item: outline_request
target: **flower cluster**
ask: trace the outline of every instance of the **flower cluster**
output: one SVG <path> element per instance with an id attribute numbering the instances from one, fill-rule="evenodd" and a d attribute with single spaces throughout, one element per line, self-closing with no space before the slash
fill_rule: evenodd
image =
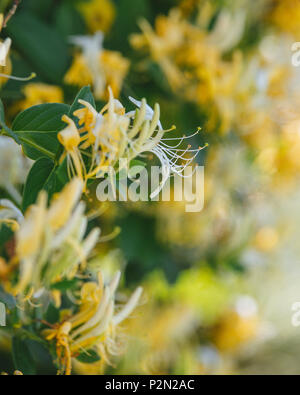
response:
<path id="1" fill-rule="evenodd" d="M 91 104 L 82 100 L 78 102 L 84 107 L 75 111 L 73 115 L 78 119 L 79 129 L 71 118 L 65 115 L 62 120 L 69 125 L 58 134 L 58 139 L 66 150 L 61 159 L 62 160 L 67 156 L 70 174 L 75 174 L 85 182 L 90 179 L 103 176 L 109 166 L 115 167 L 121 159 L 125 159 L 129 162 L 147 152 L 153 153 L 160 161 L 164 172 L 163 179 L 159 188 L 153 196 L 159 192 L 172 173 L 182 175 L 185 168 L 191 164 L 201 149 L 192 149 L 190 145 L 186 149 L 181 149 L 181 143 L 188 138 L 192 137 L 196 134 L 187 137 L 175 138 L 164 136 L 171 130 L 164 130 L 160 121 L 160 108 L 157 103 L 153 111 L 144 98 L 141 102 L 131 98 L 130 99 L 137 107 L 136 111 L 127 112 L 119 100 L 114 98 L 112 91 L 109 88 L 109 101 L 98 114 Z M 86 167 L 83 157 L 88 150 L 91 157 L 89 168 Z M 177 142 L 176 146 L 169 145 L 172 140 Z"/>
<path id="2" fill-rule="evenodd" d="M 116 292 L 120 279 L 120 271 L 114 277 L 109 284 L 104 285 L 101 273 L 98 276 L 98 282 L 89 282 L 84 284 L 80 291 L 79 310 L 77 313 L 66 317 L 63 322 L 56 325 L 55 328 L 44 330 L 43 334 L 48 341 L 54 340 L 56 343 L 57 355 L 62 369 L 68 376 L 71 372 L 71 358 L 82 353 L 86 353 L 88 355 L 94 348 L 104 363 L 111 363 L 109 359 L 109 355 L 118 355 L 120 352 L 120 346 L 117 339 L 117 327 L 130 315 L 137 305 L 142 293 L 142 287 L 137 288 L 128 301 L 120 310 L 116 305 Z M 65 316 L 69 313 L 65 311 Z"/>
<path id="3" fill-rule="evenodd" d="M 14 290 L 15 294 L 21 294 L 27 291 L 29 295 L 42 292 L 44 288 L 49 288 L 52 282 L 56 281 L 63 277 L 72 278 L 77 274 L 79 264 L 84 265 L 88 256 L 99 238 L 100 230 L 96 228 L 85 239 L 87 220 L 84 215 L 84 204 L 79 202 L 82 191 L 82 182 L 75 177 L 58 196 L 54 198 L 49 208 L 47 208 L 47 196 L 46 192 L 41 192 L 36 205 L 31 206 L 27 211 L 18 231 L 16 237 L 16 256 L 20 263 L 20 276 L 19 281 Z"/>

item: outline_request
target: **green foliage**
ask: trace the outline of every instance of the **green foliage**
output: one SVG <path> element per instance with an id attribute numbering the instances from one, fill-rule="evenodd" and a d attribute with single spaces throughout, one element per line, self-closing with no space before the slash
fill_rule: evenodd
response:
<path id="1" fill-rule="evenodd" d="M 101 358 L 99 356 L 94 350 L 88 350 L 86 351 L 81 353 L 76 359 L 80 362 L 88 364 L 92 364 L 96 362 L 100 361 Z"/>
<path id="2" fill-rule="evenodd" d="M 12 352 L 14 365 L 15 369 L 20 371 L 26 375 L 35 375 L 36 371 L 35 362 L 28 344 L 28 340 L 21 336 L 15 335 L 12 340 Z"/>
<path id="3" fill-rule="evenodd" d="M 68 53 L 67 45 L 56 30 L 40 21 L 37 17 L 30 13 L 26 12 L 19 12 L 13 18 L 7 28 L 7 32 L 13 40 L 15 45 L 23 56 L 32 66 L 37 73 L 38 77 L 40 77 L 51 83 L 59 83 L 62 79 L 69 65 L 70 61 Z"/>
<path id="4" fill-rule="evenodd" d="M 36 202 L 38 194 L 42 189 L 46 191 L 51 193 L 55 188 L 55 180 L 53 176 L 54 162 L 47 158 L 39 158 L 34 164 L 27 178 L 24 189 L 23 195 L 22 208 L 24 213 L 28 207 Z"/>

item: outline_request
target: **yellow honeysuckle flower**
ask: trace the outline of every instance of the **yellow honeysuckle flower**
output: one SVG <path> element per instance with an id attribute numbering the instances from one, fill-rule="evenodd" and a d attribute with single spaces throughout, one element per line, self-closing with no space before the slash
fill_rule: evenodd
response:
<path id="1" fill-rule="evenodd" d="M 6 38 L 3 42 L 0 42 L 0 66 L 5 67 L 6 65 L 9 52 L 12 42 L 10 38 Z"/>
<path id="2" fill-rule="evenodd" d="M 84 2 L 80 3 L 78 7 L 85 19 L 87 25 L 89 29 L 92 33 L 96 32 L 100 30 L 106 32 L 109 30 L 115 18 L 115 8 L 113 4 L 110 0 L 92 0 L 88 2 Z"/>
<path id="3" fill-rule="evenodd" d="M 100 60 L 105 77 L 106 83 L 106 87 L 110 86 L 112 90 L 115 97 L 119 97 L 123 82 L 128 72 L 130 65 L 130 61 L 122 56 L 120 52 L 104 50 L 100 56 Z M 98 97 L 103 96 L 103 92 L 94 92 Z M 104 96 L 107 91 L 105 89 Z M 108 98 L 106 95 L 105 97 L 107 100 Z"/>
<path id="4" fill-rule="evenodd" d="M 55 198 L 51 203 L 49 209 L 47 206 L 47 196 L 45 192 L 41 192 L 38 198 L 37 204 L 32 206 L 27 210 L 24 220 L 20 222 L 20 228 L 16 236 L 16 244 L 17 258 L 20 263 L 20 270 L 19 281 L 17 285 L 12 291 L 16 294 L 24 294 L 30 286 L 34 295 L 38 295 L 54 281 L 61 276 L 66 276 L 72 279 L 76 274 L 77 270 L 80 263 L 84 265 L 87 258 L 97 242 L 101 231 L 97 228 L 90 232 L 88 236 L 84 238 L 87 225 L 87 220 L 83 213 L 85 208 L 83 203 L 78 203 L 83 187 L 82 183 L 78 178 L 74 178 Z"/>
<path id="5" fill-rule="evenodd" d="M 28 83 L 23 87 L 22 92 L 25 97 L 23 100 L 19 101 L 13 106 L 12 111 L 17 112 L 21 110 L 24 110 L 35 105 L 47 103 L 63 103 L 63 92 L 61 88 L 57 86 L 54 86 L 42 83 Z"/>
<path id="6" fill-rule="evenodd" d="M 165 133 L 169 130 L 164 130 L 160 121 L 160 106 L 156 104 L 154 110 L 147 104 L 145 99 L 138 101 L 132 98 L 129 99 L 138 107 L 137 111 L 126 112 L 121 102 L 114 98 L 112 90 L 109 88 L 109 101 L 99 113 L 88 103 L 84 101 L 79 101 L 84 107 L 73 113 L 79 120 L 80 130 L 78 131 L 73 121 L 65 116 L 64 120 L 70 124 L 66 129 L 57 135 L 66 150 L 62 158 L 67 154 L 71 161 L 70 168 L 74 167 L 75 173 L 82 179 L 87 180 L 91 178 L 101 177 L 107 166 L 115 166 L 120 159 L 125 159 L 129 162 L 133 159 L 146 152 L 152 152 L 160 161 L 164 170 L 163 180 L 157 190 L 152 193 L 151 197 L 155 197 L 161 190 L 172 172 L 182 176 L 186 167 L 190 165 L 202 148 L 191 149 L 191 145 L 184 149 L 180 148 L 181 143 L 197 134 L 199 130 L 191 136 L 185 136 L 181 138 L 164 138 Z M 78 132 L 81 136 L 80 150 L 84 150 L 90 147 L 92 151 L 91 165 L 87 170 L 83 163 L 80 153 L 77 148 L 78 144 Z M 168 145 L 172 141 L 178 142 L 176 146 Z"/>
<path id="7" fill-rule="evenodd" d="M 11 79 L 19 81 L 28 81 L 35 77 L 35 73 L 33 73 L 28 77 L 23 78 L 21 77 L 17 77 L 10 75 L 11 73 L 12 67 L 11 62 L 9 58 L 9 53 L 12 42 L 10 38 L 6 38 L 4 41 L 0 41 L 0 86 L 8 80 L 6 79 Z"/>
<path id="8" fill-rule="evenodd" d="M 61 144 L 65 147 L 67 151 L 71 151 L 75 149 L 79 146 L 80 142 L 80 136 L 76 126 L 73 120 L 66 115 L 62 117 L 62 120 L 68 124 L 69 125 L 58 134 L 58 138 Z"/>
<path id="9" fill-rule="evenodd" d="M 24 259 L 28 258 L 37 254 L 39 250 L 42 239 L 42 235 L 45 222 L 47 198 L 45 193 L 43 191 L 39 196 L 37 203 L 37 205 L 30 207 L 27 211 L 25 215 L 24 220 L 20 227 L 19 231 L 17 235 L 17 254 Z"/>
<path id="10" fill-rule="evenodd" d="M 299 23 L 298 23 L 300 15 L 300 3 L 296 0 L 274 0 L 273 3 L 274 3 L 269 16 L 270 20 L 276 25 L 284 32 L 293 34 L 296 39 L 299 37 L 300 32 Z"/>
<path id="11" fill-rule="evenodd" d="M 64 82 L 67 84 L 79 86 L 83 86 L 92 85 L 93 81 L 93 76 L 91 72 L 83 55 L 81 54 L 75 54 L 73 60 L 73 62 L 70 68 L 66 74 L 64 78 Z"/>
<path id="12" fill-rule="evenodd" d="M 70 178 L 74 173 L 81 179 L 79 180 L 84 180 L 84 166 L 82 158 L 78 147 L 80 143 L 80 135 L 78 130 L 73 120 L 66 115 L 62 116 L 62 120 L 69 125 L 64 129 L 58 133 L 58 141 L 62 144 L 66 151 L 65 155 L 62 156 L 61 161 L 67 156 L 68 164 L 68 170 L 74 168 L 73 172 L 69 174 Z"/>
<path id="13" fill-rule="evenodd" d="M 110 353 L 115 354 L 114 345 L 117 336 L 116 329 L 132 312 L 136 307 L 140 299 L 142 292 L 142 287 L 137 288 L 128 301 L 119 311 L 116 311 L 115 302 L 115 295 L 120 279 L 120 272 L 118 271 L 109 284 L 105 286 L 100 272 L 98 276 L 98 283 L 91 282 L 84 284 L 81 290 L 81 296 L 78 313 L 70 317 L 61 324 L 58 324 L 56 328 L 44 330 L 43 335 L 49 341 L 56 340 L 57 351 L 62 367 L 66 374 L 71 374 L 71 358 L 86 350 L 94 348 L 100 354 L 104 361 L 109 363 L 108 354 Z"/>
<path id="14" fill-rule="evenodd" d="M 130 62 L 118 52 L 106 50 L 103 49 L 103 42 L 104 36 L 101 31 L 97 31 L 93 36 L 72 36 L 69 41 L 81 49 L 81 54 L 75 54 L 73 64 L 65 76 L 65 82 L 82 87 L 88 85 L 93 85 L 94 94 L 97 99 L 107 99 L 108 86 L 110 86 L 115 96 L 118 97 L 125 77 L 129 69 Z"/>
<path id="15" fill-rule="evenodd" d="M 244 32 L 246 20 L 246 14 L 244 10 L 231 10 L 224 8 L 218 15 L 212 29 L 207 29 L 215 13 L 211 8 L 211 3 L 203 2 L 199 7 L 199 15 L 193 24 L 185 17 L 183 12 L 178 8 L 172 8 L 167 16 L 157 16 L 154 28 L 144 19 L 139 22 L 142 34 L 133 34 L 130 39 L 132 45 L 137 51 L 146 50 L 153 61 L 159 65 L 173 91 L 182 97 L 183 96 L 189 101 L 195 102 L 200 107 L 207 107 L 209 114 L 209 121 L 207 125 L 210 130 L 217 127 L 221 120 L 220 132 L 227 132 L 235 119 L 237 111 L 236 107 L 241 106 L 242 86 L 247 73 L 242 73 L 244 65 L 240 51 L 235 51 L 230 58 L 225 60 L 223 55 L 233 50 L 240 41 Z M 140 66 L 144 67 L 145 62 Z"/>
<path id="16" fill-rule="evenodd" d="M 8 79 L 8 77 L 11 73 L 12 69 L 12 66 L 11 61 L 8 55 L 10 49 L 11 43 L 11 39 L 7 38 L 4 42 L 0 42 L 0 86 L 5 83 Z"/>
<path id="17" fill-rule="evenodd" d="M 64 226 L 70 217 L 72 211 L 76 204 L 79 200 L 82 192 L 82 182 L 76 178 L 66 186 L 62 192 L 55 197 L 48 211 L 47 219 L 51 227 L 55 231 Z"/>

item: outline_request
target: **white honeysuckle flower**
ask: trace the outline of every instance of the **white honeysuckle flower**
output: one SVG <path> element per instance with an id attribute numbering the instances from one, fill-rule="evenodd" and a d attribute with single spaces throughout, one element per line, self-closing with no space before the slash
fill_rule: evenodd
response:
<path id="1" fill-rule="evenodd" d="M 146 114 L 145 119 L 151 121 L 153 121 L 152 120 L 154 116 L 154 111 L 147 103 L 146 106 Z M 139 101 L 130 96 L 129 95 L 129 100 L 139 108 L 141 108 L 142 104 L 142 101 Z M 159 119 L 158 124 L 159 128 L 162 129 L 163 129 L 162 125 Z M 127 115 L 131 116 L 136 114 L 135 113 L 134 111 L 127 114 Z"/>
<path id="2" fill-rule="evenodd" d="M 83 186 L 82 180 L 74 178 L 51 202 L 49 208 L 47 202 L 47 195 L 43 190 L 39 195 L 36 204 L 28 208 L 24 218 L 20 223 L 20 227 L 16 235 L 16 250 L 20 265 L 20 277 L 15 289 L 15 294 L 24 294 L 30 286 L 34 294 L 42 288 L 48 287 L 59 276 L 65 276 L 73 278 L 79 265 L 85 265 L 89 256 L 99 239 L 101 229 L 95 228 L 86 236 L 88 221 L 84 214 L 85 204 L 80 202 Z"/>
<path id="3" fill-rule="evenodd" d="M 93 343 L 97 344 L 97 340 L 109 329 L 109 325 L 117 326 L 123 321 L 130 316 L 133 311 L 137 306 L 143 291 L 142 287 L 138 287 L 132 295 L 126 304 L 122 307 L 120 311 L 115 314 L 115 294 L 119 284 L 122 272 L 118 271 L 109 284 L 103 287 L 101 283 L 103 282 L 102 277 L 99 281 L 99 286 L 103 288 L 103 297 L 99 300 L 94 313 L 89 320 L 88 320 L 82 325 L 78 327 L 77 323 L 80 313 L 69 320 L 73 328 L 79 327 L 76 329 L 71 331 L 70 335 L 71 341 L 71 349 L 76 350 L 80 348 L 85 348 L 86 345 L 93 346 Z"/>
<path id="4" fill-rule="evenodd" d="M 83 56 L 87 65 L 88 66 L 93 77 L 93 81 L 94 89 L 96 95 L 100 95 L 105 89 L 106 84 L 106 80 L 103 69 L 99 60 L 103 50 L 104 35 L 100 30 L 93 35 L 81 36 L 72 36 L 69 38 L 69 42 L 81 48 Z"/>
<path id="5" fill-rule="evenodd" d="M 134 292 L 127 303 L 126 304 L 121 310 L 119 313 L 118 313 L 113 317 L 113 321 L 114 325 L 118 325 L 127 318 L 129 317 L 138 304 L 139 301 L 141 297 L 143 291 L 143 287 L 138 287 Z"/>
<path id="6" fill-rule="evenodd" d="M 79 36 L 70 36 L 69 41 L 73 44 L 81 48 L 84 55 L 88 58 L 94 57 L 95 55 L 99 56 L 99 52 L 101 53 L 103 49 L 104 34 L 100 30 L 93 35 Z"/>
<path id="7" fill-rule="evenodd" d="M 7 62 L 7 58 L 9 53 L 12 42 L 13 41 L 9 38 L 7 38 L 2 42 L 0 42 L 0 66 L 5 67 Z"/>
<path id="8" fill-rule="evenodd" d="M 7 224 L 8 226 L 12 226 L 13 229 L 18 229 L 20 223 L 23 221 L 24 217 L 22 213 L 14 203 L 7 199 L 0 199 L 0 225 L 1 227 L 1 223 Z"/>
<path id="9" fill-rule="evenodd" d="M 164 130 L 160 119 L 160 106 L 156 103 L 153 110 L 147 103 L 145 98 L 139 101 L 131 97 L 129 99 L 139 108 L 135 111 L 126 112 L 125 108 L 120 101 L 115 99 L 112 91 L 109 87 L 109 101 L 99 113 L 89 102 L 78 100 L 83 107 L 77 110 L 73 114 L 78 120 L 79 128 L 76 133 L 77 138 L 74 148 L 72 136 L 68 139 L 63 139 L 64 131 L 59 132 L 58 137 L 66 149 L 62 157 L 68 156 L 73 163 L 73 168 L 75 172 L 84 183 L 91 178 L 102 178 L 106 170 L 115 166 L 122 161 L 128 163 L 147 152 L 152 153 L 159 159 L 162 166 L 162 182 L 149 197 L 153 198 L 157 196 L 172 173 L 185 178 L 194 174 L 185 175 L 185 170 L 197 156 L 202 147 L 193 150 L 190 144 L 185 148 L 181 148 L 181 144 L 199 133 L 199 129 L 193 135 L 180 137 L 164 137 L 175 128 Z M 91 161 L 89 168 L 85 167 L 81 154 L 86 148 L 91 148 Z M 65 116 L 62 119 L 72 123 L 72 129 L 78 128 L 72 120 Z M 170 145 L 171 141 L 176 145 Z M 81 143 L 78 145 L 79 138 Z"/>
<path id="10" fill-rule="evenodd" d="M 157 133 L 153 138 L 153 133 L 143 144 L 139 144 L 139 147 L 134 146 L 134 147 L 139 155 L 145 152 L 151 152 L 160 160 L 162 167 L 162 180 L 159 186 L 150 195 L 151 199 L 155 198 L 160 193 L 171 174 L 176 174 L 183 178 L 187 177 L 191 177 L 193 173 L 187 176 L 183 174 L 185 170 L 193 161 L 195 159 L 202 148 L 192 149 L 190 145 L 185 149 L 181 149 L 180 147 L 183 141 L 193 137 L 198 134 L 199 130 L 197 130 L 193 135 L 176 138 L 163 138 L 164 134 L 168 132 L 164 130 L 159 119 L 159 107 L 156 107 L 154 111 L 149 105 L 144 103 L 145 111 L 144 119 L 150 122 L 155 122 L 153 123 L 159 127 Z M 139 101 L 129 96 L 129 100 L 132 102 L 142 111 L 143 105 L 143 101 Z M 166 143 L 169 141 L 176 141 L 177 143 L 174 147 Z M 126 115 L 130 117 L 135 116 L 135 112 L 130 112 Z M 186 154 L 193 154 L 190 158 L 185 157 Z"/>
<path id="11" fill-rule="evenodd" d="M 33 162 L 29 159 L 24 156 L 20 147 L 11 138 L 4 136 L 0 136 L 0 187 L 6 190 L 10 196 L 17 204 L 21 203 L 22 198 L 16 186 L 19 184 L 23 184 L 25 181 L 30 168 Z"/>

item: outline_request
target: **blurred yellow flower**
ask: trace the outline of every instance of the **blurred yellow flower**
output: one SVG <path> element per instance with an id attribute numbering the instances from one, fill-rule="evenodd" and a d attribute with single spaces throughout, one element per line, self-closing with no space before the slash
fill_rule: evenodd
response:
<path id="1" fill-rule="evenodd" d="M 81 87 L 88 85 L 92 85 L 95 97 L 101 100 L 108 100 L 108 87 L 110 86 L 115 97 L 119 97 L 123 82 L 128 72 L 130 65 L 129 60 L 123 57 L 120 52 L 111 51 L 103 49 L 103 41 L 104 37 L 102 32 L 98 31 L 92 36 L 73 36 L 70 40 L 73 44 L 80 48 L 82 52 L 74 54 L 74 59 L 72 64 L 65 76 L 64 81 L 68 84 L 75 85 Z"/>
<path id="2" fill-rule="evenodd" d="M 84 86 L 91 85 L 93 82 L 93 77 L 91 72 L 87 64 L 83 55 L 78 53 L 74 55 L 73 62 L 70 68 L 66 74 L 64 78 L 65 83 L 72 85 L 80 86 Z"/>
<path id="3" fill-rule="evenodd" d="M 11 44 L 12 42 L 10 38 L 6 38 L 3 42 L 0 42 L 0 66 L 5 67 L 6 65 L 7 60 L 9 51 L 10 51 Z"/>
<path id="4" fill-rule="evenodd" d="M 24 99 L 14 104 L 12 111 L 15 112 L 19 111 L 24 110 L 32 106 L 47 103 L 62 103 L 64 98 L 63 96 L 63 92 L 62 88 L 58 86 L 54 86 L 42 83 L 29 83 L 23 87 L 22 92 L 25 97 Z"/>
<path id="5" fill-rule="evenodd" d="M 300 35 L 300 28 L 299 24 L 300 12 L 300 4 L 298 0 L 273 0 L 270 18 L 273 23 L 279 27 L 282 31 L 290 33 L 294 35 L 295 39 L 298 39 Z"/>
<path id="6" fill-rule="evenodd" d="M 85 19 L 88 28 L 91 33 L 94 33 L 100 30 L 106 32 L 109 30 L 115 18 L 115 9 L 114 5 L 111 0 L 89 0 L 91 1 L 86 1 L 79 4 L 78 7 L 80 11 Z"/>
<path id="7" fill-rule="evenodd" d="M 120 52 L 104 50 L 100 56 L 100 60 L 105 77 L 106 81 L 106 88 L 110 86 L 113 92 L 114 96 L 118 98 L 125 78 L 128 72 L 130 65 L 130 61 L 124 57 L 122 55 Z M 108 94 L 104 95 L 105 99 L 108 99 Z M 107 89 L 105 89 L 106 94 L 107 93 Z"/>
<path id="8" fill-rule="evenodd" d="M 277 230 L 271 227 L 265 227 L 261 229 L 260 229 L 255 236 L 254 242 L 254 246 L 258 249 L 265 252 L 269 252 L 273 250 L 278 244 L 279 240 L 279 236 Z"/>
<path id="9" fill-rule="evenodd" d="M 4 76 L 5 75 L 10 75 L 12 71 L 12 65 L 11 61 L 9 57 L 9 52 L 11 45 L 11 40 L 12 39 L 8 38 L 1 42 L 0 43 L 0 87 L 9 79 Z"/>
<path id="10" fill-rule="evenodd" d="M 234 352 L 240 347 L 244 345 L 248 342 L 254 339 L 258 332 L 259 323 L 258 319 L 256 315 L 245 317 L 240 316 L 237 312 L 233 311 L 228 313 L 220 322 L 217 327 L 215 336 L 214 341 L 218 349 L 223 352 Z"/>

